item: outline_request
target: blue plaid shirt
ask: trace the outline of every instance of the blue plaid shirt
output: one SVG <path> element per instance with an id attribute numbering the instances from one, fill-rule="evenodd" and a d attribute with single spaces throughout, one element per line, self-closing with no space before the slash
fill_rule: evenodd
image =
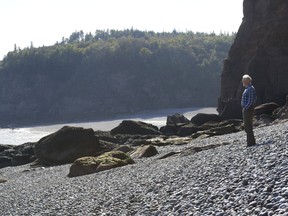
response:
<path id="1" fill-rule="evenodd" d="M 250 84 L 245 90 L 242 95 L 241 105 L 244 110 L 246 110 L 250 107 L 255 105 L 257 98 L 255 88 Z"/>

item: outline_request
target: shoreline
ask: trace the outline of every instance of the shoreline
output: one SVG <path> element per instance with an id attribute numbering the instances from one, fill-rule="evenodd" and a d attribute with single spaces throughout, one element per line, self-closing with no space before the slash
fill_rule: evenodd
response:
<path id="1" fill-rule="evenodd" d="M 0 135 L 2 144 L 20 145 L 27 142 L 35 142 L 45 136 L 58 130 L 66 125 L 79 127 L 90 128 L 94 130 L 99 130 L 108 131 L 117 126 L 124 120 L 128 120 L 129 119 L 133 120 L 137 120 L 152 124 L 158 127 L 165 125 L 166 121 L 167 115 L 173 115 L 178 111 L 183 114 L 189 118 L 195 115 L 199 112 L 210 113 L 216 113 L 216 107 L 197 108 L 190 108 L 169 109 L 161 110 L 156 110 L 153 112 L 144 112 L 133 115 L 125 116 L 120 117 L 116 119 L 110 120 L 91 122 L 74 123 L 47 125 L 41 126 L 29 127 L 10 129 L 5 128 L 0 129 Z M 16 139 L 15 143 L 12 139 Z M 29 135 L 31 138 L 30 140 Z M 23 139 L 23 141 L 20 140 Z"/>

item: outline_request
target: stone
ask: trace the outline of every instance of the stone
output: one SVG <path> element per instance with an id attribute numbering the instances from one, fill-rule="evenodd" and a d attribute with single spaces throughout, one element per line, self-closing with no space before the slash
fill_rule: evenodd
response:
<path id="1" fill-rule="evenodd" d="M 151 157 L 156 155 L 159 154 L 158 151 L 155 146 L 149 145 L 145 145 L 147 146 L 141 146 L 137 148 L 133 153 L 132 151 L 130 155 L 133 159 L 134 158 Z"/>
<path id="2" fill-rule="evenodd" d="M 266 114 L 262 114 L 259 116 L 255 116 L 253 122 L 253 123 L 255 127 L 262 126 L 267 126 L 271 124 L 275 119 L 271 116 Z"/>
<path id="3" fill-rule="evenodd" d="M 15 146 L 11 145 L 0 145 L 0 168 L 6 167 L 9 166 L 17 166 L 26 164 L 31 162 L 35 160 L 34 150 L 35 143 L 23 143 L 25 144 Z"/>
<path id="4" fill-rule="evenodd" d="M 7 179 L 1 178 L 0 179 L 0 183 L 4 183 L 8 181 Z"/>
<path id="5" fill-rule="evenodd" d="M 116 146 L 107 145 L 100 143 L 98 138 L 94 134 L 93 129 L 86 129 L 78 127 L 70 127 L 66 126 L 58 131 L 40 139 L 36 144 L 34 149 L 35 155 L 40 163 L 44 165 L 56 165 L 70 163 L 81 157 L 88 156 L 98 156 L 115 148 Z"/>
<path id="6" fill-rule="evenodd" d="M 174 125 L 167 125 L 160 128 L 161 135 L 162 134 L 166 136 L 171 136 L 179 134 L 178 133 L 178 129 L 179 131 L 180 126 Z"/>
<path id="7" fill-rule="evenodd" d="M 274 102 L 282 106 L 286 103 L 285 98 L 288 93 L 288 87 L 287 83 L 288 77 L 288 58 L 287 54 L 288 50 L 288 1 L 273 0 L 259 1 L 244 0 L 244 17 L 234 42 L 229 52 L 228 57 L 224 62 L 221 78 L 221 91 L 218 106 L 218 112 L 223 118 L 227 118 L 226 113 L 233 115 L 233 118 L 241 115 L 241 110 L 238 110 L 242 94 L 244 89 L 241 82 L 243 74 L 248 74 L 252 77 L 254 86 L 257 93 L 257 105 L 263 103 Z M 239 101 L 232 106 L 226 106 L 230 100 Z"/>
<path id="8" fill-rule="evenodd" d="M 112 132 L 109 132 L 113 135 L 120 134 L 125 134 L 136 135 L 134 134 L 143 135 L 160 135 L 160 133 L 158 127 L 154 126 L 154 125 L 139 121 L 125 120 L 124 120 L 121 124 L 110 131 Z"/>
<path id="9" fill-rule="evenodd" d="M 171 116 L 167 116 L 166 126 L 167 125 L 175 125 L 179 126 L 179 125 L 181 126 L 187 124 L 191 123 L 190 122 L 184 115 L 180 114 L 175 114 Z"/>
<path id="10" fill-rule="evenodd" d="M 273 117 L 273 118 L 281 120 L 284 119 L 288 119 L 288 105 L 287 105 L 280 107 L 274 110 L 272 115 Z"/>
<path id="11" fill-rule="evenodd" d="M 178 136 L 183 136 L 181 137 L 188 136 L 192 135 L 192 134 L 197 132 L 201 130 L 202 129 L 192 124 L 187 124 L 189 125 L 185 125 L 181 127 L 180 127 L 177 133 Z"/>
<path id="12" fill-rule="evenodd" d="M 198 125 L 199 126 L 204 124 L 208 122 L 220 122 L 222 119 L 219 115 L 215 114 L 207 114 L 203 113 L 199 113 L 197 114 L 193 117 L 191 119 L 191 123 L 195 125 Z"/>
<path id="13" fill-rule="evenodd" d="M 12 166 L 12 158 L 7 156 L 0 156 L 0 168 L 3 168 L 8 166 Z"/>
<path id="14" fill-rule="evenodd" d="M 8 145 L 0 144 L 0 153 L 6 150 L 13 148 L 13 145 Z"/>
<path id="15" fill-rule="evenodd" d="M 128 145 L 123 145 L 121 146 L 116 148 L 112 151 L 120 151 L 126 153 L 130 152 L 134 150 L 135 149 Z"/>
<path id="16" fill-rule="evenodd" d="M 215 136 L 222 135 L 226 134 L 233 133 L 240 131 L 241 129 L 233 124 L 228 124 L 226 125 L 220 126 L 206 130 L 195 133 L 190 137 L 195 138 L 201 137 L 204 138 Z"/>
<path id="17" fill-rule="evenodd" d="M 264 114 L 268 115 L 272 115 L 273 111 L 278 108 L 279 108 L 279 105 L 273 102 L 269 103 L 267 103 L 259 105 L 260 106 L 255 107 L 255 111 L 254 114 L 257 115 L 255 116 Z"/>
<path id="18" fill-rule="evenodd" d="M 117 138 L 117 137 L 110 135 L 112 134 L 108 131 L 102 131 L 98 130 L 94 132 L 95 136 L 100 140 L 104 140 L 103 141 L 117 144 L 120 141 Z"/>
<path id="19" fill-rule="evenodd" d="M 164 135 L 169 136 L 177 135 L 180 136 L 184 136 L 191 135 L 190 131 L 192 130 L 193 125 L 191 125 L 191 122 L 183 115 L 179 114 L 175 114 L 171 116 L 169 116 L 167 117 L 166 126 L 164 126 L 160 128 L 160 132 Z M 181 132 L 178 131 L 182 130 L 181 131 Z"/>
<path id="20" fill-rule="evenodd" d="M 91 174 L 106 170 L 113 169 L 111 168 L 121 167 L 126 165 L 135 163 L 131 157 L 123 152 L 119 151 L 110 151 L 112 152 L 107 152 L 97 157 L 83 157 L 76 160 L 74 162 L 71 166 L 69 172 L 68 177 L 73 177 Z"/>

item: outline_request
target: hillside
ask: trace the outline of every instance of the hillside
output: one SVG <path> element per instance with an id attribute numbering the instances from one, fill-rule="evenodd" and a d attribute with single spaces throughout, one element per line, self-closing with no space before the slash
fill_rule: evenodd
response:
<path id="1" fill-rule="evenodd" d="M 15 48 L 14 52 L 9 52 L 0 64 L 0 126 L 19 126 L 24 125 L 93 120 L 110 117 L 114 117 L 120 114 L 129 114 L 146 110 L 180 107 L 205 106 L 216 106 L 216 99 L 220 93 L 220 75 L 222 68 L 222 64 L 234 39 L 234 35 L 220 35 L 188 32 L 184 33 L 173 32 L 169 33 L 144 32 L 132 29 L 120 31 L 113 30 L 101 31 L 97 30 L 94 34 L 85 34 L 81 31 L 72 33 L 70 37 L 58 42 L 54 46 L 36 48 L 30 47 L 23 49 Z"/>

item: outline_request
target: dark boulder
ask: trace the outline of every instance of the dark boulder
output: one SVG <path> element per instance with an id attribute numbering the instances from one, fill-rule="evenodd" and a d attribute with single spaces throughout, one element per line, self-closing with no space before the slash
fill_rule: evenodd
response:
<path id="1" fill-rule="evenodd" d="M 34 149 L 35 155 L 41 164 L 48 165 L 53 165 L 71 163 L 78 158 L 86 156 L 97 156 L 105 152 L 110 151 L 117 146 L 108 146 L 100 143 L 98 138 L 95 135 L 93 129 L 85 129 L 77 127 L 71 127 L 65 126 L 60 130 L 41 139 L 37 142 Z"/>
<path id="2" fill-rule="evenodd" d="M 201 128 L 196 126 L 192 124 L 187 124 L 189 125 L 185 125 L 181 127 L 180 127 L 177 133 L 178 136 L 182 136 L 183 137 L 192 135 L 192 134 L 197 132 L 201 130 Z"/>
<path id="3" fill-rule="evenodd" d="M 110 131 L 112 135 L 120 134 L 124 134 L 137 135 L 135 134 L 142 135 L 159 135 L 160 133 L 158 127 L 154 126 L 154 125 L 139 121 L 125 120 L 120 123 L 120 125 Z"/>
<path id="4" fill-rule="evenodd" d="M 218 123 L 214 122 L 208 122 L 204 124 L 201 126 L 202 130 L 197 132 L 197 133 L 192 134 L 191 138 L 205 137 L 209 137 L 227 134 L 241 131 L 243 128 L 243 124 L 241 120 L 236 119 L 233 119 L 229 120 L 225 120 Z"/>
<path id="5" fill-rule="evenodd" d="M 192 123 L 183 115 L 179 114 L 175 114 L 171 116 L 167 116 L 166 124 L 167 125 L 160 128 L 160 131 L 162 134 L 167 136 L 178 135 L 178 133 L 179 129 L 183 126 Z"/>
<path id="6" fill-rule="evenodd" d="M 7 166 L 12 166 L 12 157 L 3 155 L 0 155 L 0 168 L 9 167 Z"/>
<path id="7" fill-rule="evenodd" d="M 160 128 L 160 132 L 164 135 L 168 136 L 177 135 L 178 131 L 180 128 L 180 126 L 174 125 L 167 125 L 165 126 L 164 126 Z"/>
<path id="8" fill-rule="evenodd" d="M 184 115 L 180 114 L 175 114 L 171 116 L 167 116 L 166 126 L 167 125 L 174 125 L 181 126 L 187 124 L 191 123 L 190 122 Z"/>
<path id="9" fill-rule="evenodd" d="M 219 99 L 218 108 L 220 116 L 226 119 L 225 113 L 231 114 L 235 114 L 235 118 L 241 115 L 241 110 L 238 110 L 239 103 L 232 106 L 228 106 L 222 105 L 232 98 L 233 100 L 240 101 L 244 89 L 241 82 L 243 74 L 248 74 L 252 77 L 254 86 L 256 90 L 258 99 L 256 105 L 270 102 L 274 102 L 282 106 L 285 104 L 285 97 L 288 93 L 288 87 L 287 83 L 288 77 L 288 30 L 288 1 L 274 0 L 256 1 L 244 0 L 244 17 L 234 42 L 229 52 L 228 57 L 224 62 L 221 78 L 221 94 Z"/>
<path id="10" fill-rule="evenodd" d="M 240 129 L 236 126 L 232 124 L 227 124 L 229 125 L 226 125 L 209 129 L 210 130 L 206 130 L 195 133 L 190 137 L 195 138 L 197 138 L 201 136 L 201 137 L 205 138 L 209 137 L 222 135 L 227 134 L 234 133 L 240 131 Z"/>
<path id="11" fill-rule="evenodd" d="M 9 166 L 17 166 L 26 164 L 34 161 L 35 159 L 34 151 L 33 151 L 35 144 L 36 143 L 27 143 L 20 145 L 16 146 L 10 145 L 0 145 L 0 168 L 6 167 Z"/>
<path id="12" fill-rule="evenodd" d="M 200 113 L 196 114 L 194 117 L 193 116 L 191 120 L 192 124 L 197 125 L 199 126 L 203 124 L 211 121 L 214 122 L 220 122 L 222 120 L 220 116 L 216 114 L 211 114 Z"/>
<path id="13" fill-rule="evenodd" d="M 260 106 L 255 107 L 255 115 L 260 115 L 264 114 L 268 115 L 272 115 L 273 111 L 278 108 L 279 108 L 279 105 L 273 102 L 269 103 L 267 103 L 259 105 Z"/>
<path id="14" fill-rule="evenodd" d="M 119 144 L 119 140 L 108 131 L 104 131 L 96 130 L 98 131 L 94 131 L 96 132 L 94 133 L 96 137 L 100 140 L 112 143 Z"/>
<path id="15" fill-rule="evenodd" d="M 0 144 L 0 153 L 6 150 L 11 149 L 15 146 L 11 145 L 8 145 Z"/>

